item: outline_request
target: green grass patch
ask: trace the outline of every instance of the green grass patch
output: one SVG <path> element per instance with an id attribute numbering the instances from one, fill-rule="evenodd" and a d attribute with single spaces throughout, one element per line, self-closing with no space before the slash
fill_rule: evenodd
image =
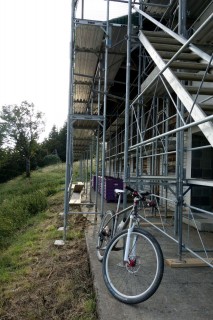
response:
<path id="1" fill-rule="evenodd" d="M 14 280 L 14 277 L 17 277 L 17 274 L 22 275 L 26 273 L 29 266 L 34 261 L 33 257 L 40 247 L 41 235 L 39 228 L 39 224 L 47 218 L 47 214 L 43 213 L 31 219 L 32 226 L 27 228 L 28 229 L 21 233 L 16 233 L 13 237 L 9 247 L 1 253 L 0 266 L 0 283 L 11 282 Z"/>
<path id="2" fill-rule="evenodd" d="M 49 199 L 64 188 L 65 166 L 61 164 L 59 165 L 55 165 L 32 172 L 30 179 L 23 176 L 18 177 L 15 179 L 2 184 L 0 184 L 0 249 L 8 246 L 13 240 L 15 234 L 26 227 L 31 221 L 32 217 L 44 211 L 48 208 Z"/>
<path id="3" fill-rule="evenodd" d="M 90 299 L 89 299 L 84 302 L 84 308 L 86 313 L 94 313 L 96 309 L 96 304 L 95 297 L 94 297 Z"/>

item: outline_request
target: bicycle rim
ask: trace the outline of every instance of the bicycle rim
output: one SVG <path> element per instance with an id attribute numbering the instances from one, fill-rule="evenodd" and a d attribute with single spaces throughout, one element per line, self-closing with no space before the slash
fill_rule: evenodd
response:
<path id="1" fill-rule="evenodd" d="M 131 235 L 129 254 L 128 253 L 129 263 L 123 263 L 124 250 L 127 236 L 127 230 L 123 231 L 113 238 L 108 246 L 104 257 L 103 266 L 103 274 L 105 283 L 109 291 L 114 297 L 122 302 L 129 304 L 133 304 L 145 301 L 153 295 L 157 289 L 162 279 L 164 268 L 163 255 L 160 247 L 156 239 L 149 233 L 143 230 L 135 228 Z M 118 251 L 114 250 L 115 246 L 122 248 L 122 249 Z"/>
<path id="2" fill-rule="evenodd" d="M 97 256 L 99 261 L 102 261 L 106 248 L 108 244 L 112 238 L 113 229 L 114 225 L 114 220 L 113 215 L 114 217 L 114 212 L 110 210 L 106 211 L 102 219 L 98 233 L 97 242 Z"/>

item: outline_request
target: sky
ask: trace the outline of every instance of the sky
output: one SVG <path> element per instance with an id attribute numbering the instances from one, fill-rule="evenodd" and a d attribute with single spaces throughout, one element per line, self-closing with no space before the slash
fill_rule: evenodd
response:
<path id="1" fill-rule="evenodd" d="M 34 104 L 36 109 L 44 113 L 45 126 L 45 130 L 40 139 L 43 140 L 49 134 L 54 124 L 59 130 L 67 119 L 68 107 L 69 67 L 70 18 L 70 12 L 71 0 L 0 0 L 0 111 L 3 105 L 11 105 L 15 104 L 20 105 L 22 101 L 27 101 Z M 84 19 L 106 20 L 106 0 L 84 0 L 85 15 Z M 110 5 L 110 18 L 121 16 L 127 13 L 127 4 L 111 2 Z M 77 17 L 81 18 L 81 0 L 79 0 L 79 5 L 77 11 Z"/>

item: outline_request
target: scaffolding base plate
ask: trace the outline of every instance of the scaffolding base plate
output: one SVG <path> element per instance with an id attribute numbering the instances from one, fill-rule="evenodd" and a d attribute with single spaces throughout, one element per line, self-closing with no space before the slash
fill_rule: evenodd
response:
<path id="1" fill-rule="evenodd" d="M 54 245 L 57 246 L 62 246 L 66 243 L 62 240 L 55 240 Z"/>

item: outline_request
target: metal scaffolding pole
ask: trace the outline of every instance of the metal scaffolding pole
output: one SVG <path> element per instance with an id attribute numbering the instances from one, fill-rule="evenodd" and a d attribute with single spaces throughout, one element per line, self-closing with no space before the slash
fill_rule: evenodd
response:
<path id="1" fill-rule="evenodd" d="M 72 117 L 73 113 L 73 78 L 74 74 L 73 70 L 74 52 L 74 24 L 75 4 L 75 0 L 71 0 L 71 25 L 70 48 L 70 69 L 69 90 L 68 107 L 67 130 L 66 153 L 66 169 L 65 182 L 64 205 L 64 233 L 63 238 L 64 242 L 66 240 L 67 218 L 68 213 L 69 209 L 69 203 L 72 179 L 72 171 L 73 157 L 72 153 L 73 133 L 73 121 Z"/>
<path id="2" fill-rule="evenodd" d="M 82 183 L 84 179 L 83 178 L 83 156 L 81 155 L 79 166 L 79 176 L 81 182 L 82 180 Z"/>
<path id="3" fill-rule="evenodd" d="M 141 61 L 142 57 L 141 58 L 142 52 L 142 47 L 140 44 L 139 51 L 139 58 L 138 65 L 139 63 L 138 74 L 138 94 L 140 94 L 141 78 L 141 69 L 142 65 Z M 136 150 L 136 171 L 137 184 L 136 186 L 138 191 L 139 189 L 139 179 L 138 181 L 139 173 L 139 167 L 140 161 L 139 163 L 140 155 L 140 149 L 139 146 Z M 141 103 L 140 99 L 137 104 L 137 119 L 140 119 L 140 101 Z M 138 144 L 140 138 L 139 131 L 140 130 L 137 130 L 137 133 L 136 140 Z"/>
<path id="4" fill-rule="evenodd" d="M 176 137 L 177 141 L 176 146 L 176 166 L 177 186 L 176 193 L 177 203 L 176 207 L 177 221 L 178 243 L 178 251 L 179 259 L 182 260 L 182 242 L 183 234 L 182 225 L 183 203 L 183 188 L 184 170 L 183 165 L 184 167 L 184 131 L 178 131 Z M 184 37 L 186 33 L 186 0 L 179 0 L 179 14 L 178 33 Z M 177 98 L 177 105 L 181 115 L 183 116 L 183 106 L 179 98 Z M 177 127 L 181 126 L 181 121 L 179 116 L 177 113 Z"/>
<path id="5" fill-rule="evenodd" d="M 105 184 L 104 186 L 105 166 L 105 151 L 106 131 L 106 119 L 107 99 L 107 92 L 108 86 L 107 82 L 108 78 L 108 56 L 109 36 L 109 0 L 107 0 L 107 22 L 105 36 L 105 64 L 104 69 L 105 67 L 104 78 L 104 108 L 103 115 L 104 119 L 103 124 L 103 130 L 102 157 L 102 186 L 101 191 L 102 189 L 101 196 L 101 215 L 103 215 L 104 211 L 104 192 Z"/>
<path id="6" fill-rule="evenodd" d="M 127 48 L 126 69 L 126 89 L 125 110 L 125 131 L 124 152 L 124 180 L 123 178 L 124 184 L 124 189 L 126 185 L 128 178 L 128 156 L 129 140 L 128 142 L 129 134 L 129 110 L 130 102 L 129 104 L 130 96 L 130 71 L 131 51 L 131 8 L 132 8 L 131 4 L 131 0 L 129 0 L 128 5 L 128 16 L 127 37 Z M 127 204 L 127 195 L 125 190 L 123 200 L 123 207 L 125 208 Z"/>
<path id="7" fill-rule="evenodd" d="M 86 163 L 85 165 L 86 165 L 85 176 L 85 180 L 86 188 L 85 186 L 86 194 L 86 199 L 88 196 L 88 181 L 89 165 L 89 151 L 86 151 L 85 155 L 86 159 L 86 161 L 85 159 Z"/>
<path id="8" fill-rule="evenodd" d="M 100 151 L 99 144 L 100 128 L 100 124 L 99 123 L 97 131 L 96 144 L 96 172 L 95 189 L 95 212 L 97 212 L 98 202 L 98 184 L 99 166 L 99 149 Z M 99 72 L 98 87 L 98 114 L 100 117 L 101 101 L 101 61 L 99 61 L 99 67 L 98 74 Z M 95 218 L 97 221 L 97 214 Z"/>
<path id="9" fill-rule="evenodd" d="M 91 183 L 92 179 L 93 165 L 93 152 L 94 148 L 93 141 L 92 139 L 92 143 L 90 147 L 90 176 L 89 183 L 90 181 L 89 188 L 89 199 L 90 203 L 92 202 L 91 191 Z"/>

